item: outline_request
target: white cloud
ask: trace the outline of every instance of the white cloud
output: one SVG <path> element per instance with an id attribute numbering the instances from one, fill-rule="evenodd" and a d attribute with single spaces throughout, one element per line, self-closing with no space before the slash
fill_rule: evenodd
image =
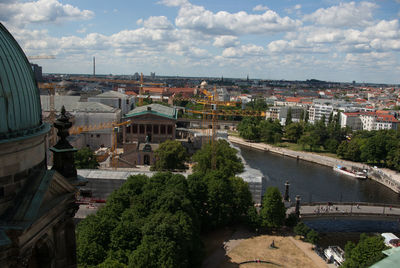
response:
<path id="1" fill-rule="evenodd" d="M 173 26 L 169 20 L 164 16 L 151 16 L 146 20 L 142 21 L 145 28 L 154 29 L 169 29 L 173 28 Z"/>
<path id="2" fill-rule="evenodd" d="M 83 27 L 79 29 L 78 28 L 77 33 L 84 33 L 88 30 L 87 29 L 86 27 Z"/>
<path id="3" fill-rule="evenodd" d="M 157 3 L 172 7 L 180 6 L 190 3 L 186 0 L 162 0 Z"/>
<path id="4" fill-rule="evenodd" d="M 333 6 L 328 8 L 321 8 L 317 10 L 313 13 L 304 16 L 304 20 L 312 22 L 316 24 L 328 26 L 333 27 L 359 27 L 373 24 L 373 11 L 378 7 L 375 3 L 369 2 L 361 2 L 359 3 L 352 2 L 348 3 L 341 3 L 337 6 Z"/>
<path id="5" fill-rule="evenodd" d="M 29 23 L 47 23 L 52 22 L 56 23 L 68 20 L 84 20 L 91 19 L 94 15 L 93 11 L 86 10 L 82 10 L 69 4 L 63 4 L 56 0 L 40 0 L 33 2 L 26 2 L 0 3 L 0 20 L 3 21 L 10 22 L 15 25 L 25 25 Z"/>
<path id="6" fill-rule="evenodd" d="M 300 10 L 302 6 L 300 4 L 296 4 L 295 6 L 288 8 L 285 9 L 285 10 L 288 14 L 292 14 L 293 12 L 297 12 L 298 15 L 300 15 Z"/>
<path id="7" fill-rule="evenodd" d="M 262 5 L 258 5 L 254 7 L 253 10 L 254 11 L 266 11 L 270 9 L 266 6 Z"/>
<path id="8" fill-rule="evenodd" d="M 222 53 L 222 57 L 229 58 L 239 58 L 251 56 L 259 56 L 265 54 L 265 51 L 263 47 L 252 44 L 246 44 L 248 45 L 243 45 L 239 47 L 230 47 L 225 49 Z"/>
<path id="9" fill-rule="evenodd" d="M 238 41 L 238 37 L 234 36 L 228 36 L 225 35 L 221 36 L 215 37 L 215 41 L 214 41 L 213 45 L 217 47 L 222 47 L 224 48 L 236 46 L 241 42 Z"/>
<path id="10" fill-rule="evenodd" d="M 255 34 L 265 34 L 292 30 L 301 25 L 300 21 L 292 19 L 288 17 L 280 17 L 276 12 L 269 10 L 261 14 L 249 14 L 246 12 L 242 11 L 235 13 L 230 13 L 225 11 L 221 11 L 214 13 L 204 8 L 205 7 L 190 4 L 181 5 L 178 15 L 175 20 L 176 25 L 181 28 L 189 29 L 201 32 L 205 34 L 214 35 L 232 35 Z"/>
<path id="11" fill-rule="evenodd" d="M 277 40 L 270 42 L 267 46 L 268 50 L 273 53 L 283 53 L 281 52 L 288 53 L 329 53 L 329 48 L 322 45 L 308 43 L 301 40 L 293 40 L 289 41 L 285 40 Z"/>

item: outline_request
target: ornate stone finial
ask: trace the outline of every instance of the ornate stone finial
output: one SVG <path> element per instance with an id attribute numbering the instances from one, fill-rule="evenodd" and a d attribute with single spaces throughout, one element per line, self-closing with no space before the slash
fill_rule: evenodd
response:
<path id="1" fill-rule="evenodd" d="M 70 144 L 66 138 L 69 136 L 68 130 L 72 125 L 66 113 L 64 105 L 61 110 L 61 114 L 57 118 L 53 126 L 58 130 L 57 134 L 60 138 L 56 145 L 49 149 L 54 153 L 53 167 L 52 169 L 56 170 L 66 178 L 70 180 L 77 180 L 77 172 L 76 168 L 74 164 L 74 154 L 77 150 Z"/>
<path id="2" fill-rule="evenodd" d="M 69 142 L 66 139 L 69 135 L 68 129 L 72 126 L 72 124 L 69 120 L 69 118 L 66 114 L 66 111 L 64 106 L 62 106 L 61 113 L 59 117 L 58 115 L 56 122 L 55 120 L 54 127 L 58 130 L 57 134 L 60 138 L 56 145 L 54 147 L 58 149 L 69 149 L 73 148 Z"/>

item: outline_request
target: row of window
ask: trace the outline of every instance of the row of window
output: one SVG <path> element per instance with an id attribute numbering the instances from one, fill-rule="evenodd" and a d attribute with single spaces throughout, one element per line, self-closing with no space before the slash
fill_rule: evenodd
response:
<path id="1" fill-rule="evenodd" d="M 134 124 L 126 127 L 126 133 L 137 134 L 150 134 L 148 133 L 157 134 L 166 134 L 171 135 L 173 131 L 173 126 L 171 125 L 158 125 L 146 124 L 148 125 L 142 124 Z"/>

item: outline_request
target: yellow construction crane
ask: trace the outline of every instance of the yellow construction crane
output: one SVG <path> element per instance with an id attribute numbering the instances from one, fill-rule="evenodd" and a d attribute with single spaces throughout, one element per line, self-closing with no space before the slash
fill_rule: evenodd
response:
<path id="1" fill-rule="evenodd" d="M 111 154 L 111 162 L 110 166 L 114 168 L 117 168 L 118 163 L 117 154 L 117 134 L 120 126 L 127 125 L 129 125 L 133 122 L 130 120 L 119 123 L 115 122 L 113 122 L 101 123 L 97 125 L 78 126 L 74 126 L 69 129 L 69 134 L 71 135 L 75 135 L 79 134 L 83 132 L 88 132 L 98 130 L 108 129 L 112 128 L 112 142 L 110 150 Z"/>
<path id="2" fill-rule="evenodd" d="M 204 122 L 207 115 L 212 115 L 212 131 L 211 138 L 212 154 L 211 165 L 212 169 L 216 169 L 216 143 L 215 145 L 216 139 L 216 128 L 218 120 L 218 116 L 254 116 L 258 117 L 260 116 L 265 117 L 265 112 L 259 111 L 237 110 L 217 110 L 217 105 L 213 104 L 211 106 L 211 110 L 205 110 L 201 111 L 195 110 L 186 110 L 186 112 L 196 114 L 202 114 L 203 116 L 203 120 Z M 203 121 L 202 125 L 204 125 Z"/>

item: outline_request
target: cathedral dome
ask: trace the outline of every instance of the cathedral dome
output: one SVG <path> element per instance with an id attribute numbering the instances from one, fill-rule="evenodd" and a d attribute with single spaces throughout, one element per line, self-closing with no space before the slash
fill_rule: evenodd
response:
<path id="1" fill-rule="evenodd" d="M 34 77 L 32 69 L 28 60 L 21 48 L 13 37 L 4 26 L 0 22 L 0 143 L 6 142 L 13 139 L 21 139 L 41 133 L 46 129 L 41 119 L 41 114 L 40 95 Z"/>

